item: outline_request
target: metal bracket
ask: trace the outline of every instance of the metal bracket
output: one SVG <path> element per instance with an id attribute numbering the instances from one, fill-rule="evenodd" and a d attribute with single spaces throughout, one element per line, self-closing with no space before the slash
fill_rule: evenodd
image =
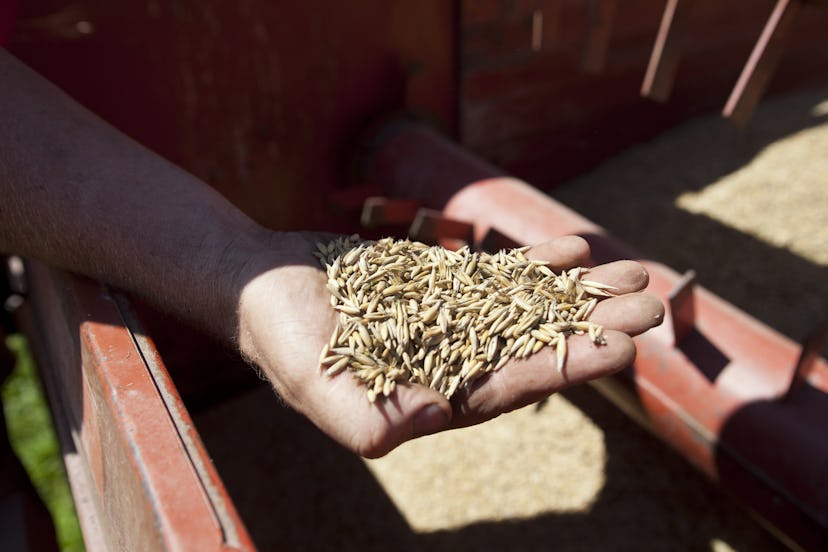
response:
<path id="1" fill-rule="evenodd" d="M 436 243 L 444 239 L 460 240 L 471 246 L 474 241 L 474 228 L 472 224 L 454 219 L 447 218 L 439 211 L 422 208 L 419 209 L 409 230 L 409 236 L 413 239 L 427 243 Z"/>
<path id="2" fill-rule="evenodd" d="M 795 391 L 806 381 L 817 359 L 828 342 L 828 319 L 826 319 L 803 341 L 800 355 L 796 364 L 793 369 L 791 381 L 788 388 L 782 398 L 784 400 L 790 398 Z"/>
<path id="3" fill-rule="evenodd" d="M 368 229 L 384 225 L 403 225 L 410 222 L 408 233 L 409 238 L 425 243 L 434 244 L 442 240 L 459 240 L 471 246 L 474 244 L 474 228 L 472 224 L 445 217 L 441 211 L 421 207 L 419 201 L 407 199 L 397 199 L 382 197 L 369 197 L 364 201 L 361 216 L 361 224 Z"/>
<path id="4" fill-rule="evenodd" d="M 723 116 L 740 126 L 745 125 L 759 102 L 781 58 L 785 41 L 793 28 L 793 23 L 799 10 L 805 2 L 801 0 L 778 0 L 771 15 L 764 28 L 723 110 Z"/>
<path id="5" fill-rule="evenodd" d="M 22 306 L 28 293 L 28 285 L 24 260 L 18 256 L 13 255 L 6 257 L 0 257 L 0 278 L 4 279 L 0 284 L 0 301 L 2 301 L 2 310 L 0 310 L 0 329 L 10 334 L 15 331 L 15 324 L 13 318 L 14 313 Z"/>
<path id="6" fill-rule="evenodd" d="M 420 207 L 419 201 L 405 199 L 393 199 L 382 197 L 369 197 L 364 201 L 361 216 L 361 224 L 367 228 L 372 228 L 383 225 L 407 224 L 415 218 Z"/>
<path id="7" fill-rule="evenodd" d="M 647 69 L 641 91 L 642 96 L 664 103 L 669 97 L 675 80 L 685 35 L 693 0 L 668 0 L 663 15 Z"/>
<path id="8" fill-rule="evenodd" d="M 522 245 L 494 228 L 490 228 L 482 239 L 477 245 L 476 249 L 488 252 L 495 252 L 502 249 L 508 249 L 520 247 Z"/>
<path id="9" fill-rule="evenodd" d="M 616 9 L 617 0 L 589 0 L 589 23 L 584 51 L 581 63 L 581 68 L 584 73 L 592 75 L 599 75 L 604 70 L 611 35 L 614 16 Z"/>
<path id="10" fill-rule="evenodd" d="M 693 289 L 696 283 L 696 273 L 692 270 L 688 270 L 683 275 L 677 284 L 671 291 L 668 296 L 668 300 L 672 322 L 674 345 L 677 346 L 683 341 L 693 328 L 695 324 L 695 309 Z"/>

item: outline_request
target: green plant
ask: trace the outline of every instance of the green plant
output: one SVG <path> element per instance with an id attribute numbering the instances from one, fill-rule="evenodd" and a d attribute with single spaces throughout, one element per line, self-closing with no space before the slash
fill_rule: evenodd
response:
<path id="1" fill-rule="evenodd" d="M 16 334 L 6 338 L 6 345 L 16 356 L 16 367 L 0 389 L 0 393 L 8 427 L 9 439 L 15 452 L 28 473 L 36 489 L 52 515 L 60 548 L 64 552 L 79 552 L 85 549 L 71 494 L 65 472 L 59 445 L 51 416 L 26 339 L 22 335 Z"/>

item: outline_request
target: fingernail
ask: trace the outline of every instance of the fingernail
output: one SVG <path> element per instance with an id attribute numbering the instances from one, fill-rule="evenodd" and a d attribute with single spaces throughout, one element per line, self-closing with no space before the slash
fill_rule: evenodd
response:
<path id="1" fill-rule="evenodd" d="M 413 423 L 413 432 L 415 437 L 419 437 L 437 432 L 445 428 L 449 422 L 449 418 L 444 410 L 435 404 L 430 404 L 421 410 L 415 417 Z"/>

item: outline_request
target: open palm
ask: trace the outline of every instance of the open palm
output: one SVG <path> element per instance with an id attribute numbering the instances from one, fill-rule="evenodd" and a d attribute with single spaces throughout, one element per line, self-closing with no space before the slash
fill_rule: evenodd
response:
<path id="1" fill-rule="evenodd" d="M 661 323 L 664 308 L 656 297 L 641 293 L 649 280 L 642 265 L 632 261 L 619 261 L 591 268 L 589 279 L 615 286 L 617 295 L 600 301 L 589 319 L 605 327 L 606 345 L 597 346 L 586 336 L 569 336 L 566 366 L 562 372 L 557 371 L 554 351 L 547 347 L 526 359 L 509 361 L 503 368 L 476 381 L 470 387 L 460 390 L 450 401 L 436 391 L 416 384 L 398 385 L 391 397 L 371 403 L 366 399 L 365 388 L 345 371 L 330 379 L 322 375 L 319 366 L 319 354 L 337 324 L 336 312 L 331 308 L 325 274 L 312 254 L 318 237 L 311 234 L 280 235 L 280 243 L 288 239 L 291 257 L 256 275 L 245 288 L 240 303 L 240 345 L 243 351 L 269 378 L 278 394 L 291 406 L 312 420 L 318 427 L 345 446 L 366 457 L 382 456 L 407 440 L 443 430 L 475 424 L 539 400 L 567 387 L 618 371 L 632 362 L 636 350 L 631 337 Z M 579 237 L 564 237 L 530 248 L 527 257 L 546 261 L 549 267 L 557 271 L 584 264 L 589 256 L 588 244 Z"/>

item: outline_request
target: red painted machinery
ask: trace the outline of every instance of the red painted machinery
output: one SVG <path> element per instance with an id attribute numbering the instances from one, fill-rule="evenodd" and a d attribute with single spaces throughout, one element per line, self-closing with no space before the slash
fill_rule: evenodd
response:
<path id="1" fill-rule="evenodd" d="M 597 389 L 635 419 L 680 451 L 687 459 L 757 512 L 788 544 L 816 550 L 825 547 L 828 524 L 828 441 L 821 438 L 828 409 L 828 362 L 819 355 L 828 335 L 827 325 L 802 347 L 695 284 L 692 272 L 682 276 L 662 264 L 645 258 L 610 236 L 603 229 L 524 183 L 482 162 L 420 124 L 406 122 L 390 125 L 370 158 L 367 180 L 386 184 L 390 197 L 403 197 L 402 201 L 375 198 L 367 204 L 365 219 L 372 223 L 399 222 L 406 207 L 413 222 L 409 234 L 426 242 L 460 239 L 486 249 L 536 243 L 567 234 L 578 234 L 589 240 L 595 264 L 626 258 L 640 259 L 650 273 L 649 291 L 662 297 L 669 312 L 663 325 L 636 338 L 638 353 L 634 364 L 618 376 L 593 382 Z"/>
<path id="2" fill-rule="evenodd" d="M 231 2 L 184 0 L 172 3 L 38 0 L 23 3 L 8 46 L 11 51 L 121 130 L 215 186 L 256 220 L 274 229 L 312 228 L 346 232 L 360 231 L 360 222 L 395 224 L 426 240 L 454 239 L 485 247 L 538 242 L 562 234 L 581 233 L 592 243 L 594 262 L 639 255 L 594 224 L 540 192 L 581 173 L 607 157 L 693 116 L 715 109 L 726 97 L 775 3 L 696 1 L 681 30 L 694 41 L 683 51 L 681 72 L 658 63 L 677 57 L 664 21 L 659 45 L 648 80 L 670 90 L 670 101 L 662 104 L 641 98 L 638 91 L 663 14 L 651 1 L 523 0 L 315 2 Z M 203 408 L 248 383 L 242 363 L 214 353 L 217 346 L 151 309 L 92 282 L 30 262 L 27 301 L 18 318 L 33 343 L 50 396 L 88 549 L 252 550 L 253 543 L 193 427 L 187 408 Z M 828 364 L 819 354 L 824 331 L 803 348 L 658 262 L 644 259 L 651 276 L 650 288 L 671 307 L 665 325 L 637 339 L 639 353 L 635 364 L 621 375 L 595 384 L 605 395 L 671 445 L 714 480 L 753 507 L 791 547 L 828 547 L 828 444 L 824 429 L 828 413 Z M 798 19 L 774 78 L 749 89 L 756 95 L 824 81 L 826 16 L 816 8 L 812 17 Z M 388 117 L 402 111 L 418 115 L 418 122 Z"/>

